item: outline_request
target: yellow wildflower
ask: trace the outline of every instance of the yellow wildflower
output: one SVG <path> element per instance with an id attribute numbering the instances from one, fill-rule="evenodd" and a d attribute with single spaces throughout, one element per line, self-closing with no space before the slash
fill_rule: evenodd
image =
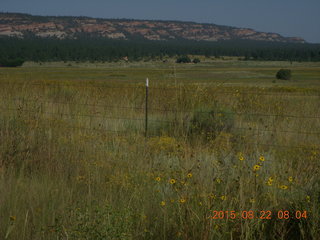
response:
<path id="1" fill-rule="evenodd" d="M 160 177 L 156 177 L 155 179 L 158 183 L 159 181 L 160 183 L 161 179 Z"/>
<path id="2" fill-rule="evenodd" d="M 254 165 L 253 170 L 256 171 L 260 170 L 261 166 L 259 165 Z"/>
<path id="3" fill-rule="evenodd" d="M 308 194 L 306 197 L 306 200 L 309 204 L 310 202 L 311 198 Z"/>
<path id="4" fill-rule="evenodd" d="M 76 180 L 77 178 L 77 182 L 78 180 L 79 182 L 85 180 L 85 176 L 77 176 Z"/>
<path id="5" fill-rule="evenodd" d="M 264 156 L 260 156 L 259 160 L 261 161 L 265 161 L 265 160 Z"/>
<path id="6" fill-rule="evenodd" d="M 178 201 L 181 203 L 185 203 L 186 201 L 186 199 L 183 199 L 183 198 Z"/>
<path id="7" fill-rule="evenodd" d="M 221 179 L 219 177 L 218 179 L 217 177 L 216 182 L 220 184 L 221 183 Z"/>
<path id="8" fill-rule="evenodd" d="M 219 198 L 224 201 L 225 200 L 227 199 L 227 196 L 223 195 Z"/>
<path id="9" fill-rule="evenodd" d="M 165 201 L 161 201 L 160 205 L 163 206 L 167 205 L 166 204 Z"/>
<path id="10" fill-rule="evenodd" d="M 210 198 L 215 199 L 216 197 L 216 195 L 212 193 L 211 195 L 210 193 Z"/>
<path id="11" fill-rule="evenodd" d="M 176 201 L 173 199 L 171 199 L 170 202 L 173 203 Z"/>
<path id="12" fill-rule="evenodd" d="M 267 185 L 271 186 L 272 185 L 272 181 L 268 180 L 267 183 Z"/>
<path id="13" fill-rule="evenodd" d="M 293 177 L 291 175 L 288 179 L 289 182 L 293 182 Z"/>
<path id="14" fill-rule="evenodd" d="M 245 160 L 244 159 L 243 153 L 239 152 L 238 155 L 239 160 L 241 161 Z"/>
<path id="15" fill-rule="evenodd" d="M 281 185 L 280 188 L 281 189 L 285 190 L 288 189 L 288 186 L 284 185 Z"/>
<path id="16" fill-rule="evenodd" d="M 274 180 L 274 178 L 273 177 L 269 177 L 268 180 L 268 181 L 273 182 Z"/>
<path id="17" fill-rule="evenodd" d="M 192 173 L 190 173 L 186 176 L 189 178 L 191 178 L 193 176 Z"/>
<path id="18" fill-rule="evenodd" d="M 175 179 L 171 179 L 170 182 L 170 184 L 175 184 L 176 182 L 176 180 Z"/>

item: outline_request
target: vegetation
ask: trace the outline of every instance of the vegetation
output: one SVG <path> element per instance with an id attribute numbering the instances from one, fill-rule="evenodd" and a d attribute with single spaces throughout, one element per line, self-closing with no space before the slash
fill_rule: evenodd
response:
<path id="1" fill-rule="evenodd" d="M 199 58 L 195 58 L 195 60 L 194 58 L 192 62 L 196 64 L 201 62 Z"/>
<path id="2" fill-rule="evenodd" d="M 223 109 L 218 106 L 214 106 L 212 107 L 203 107 L 199 109 L 196 109 L 190 123 L 189 133 L 190 133 L 189 137 L 194 137 L 199 138 L 199 136 L 205 137 L 205 140 L 212 138 L 216 138 L 219 134 L 224 133 L 229 133 L 234 125 L 234 112 L 230 110 Z"/>
<path id="3" fill-rule="evenodd" d="M 176 63 L 191 63 L 191 59 L 187 56 L 182 56 L 178 58 L 177 57 Z"/>
<path id="4" fill-rule="evenodd" d="M 24 60 L 20 59 L 0 59 L 0 67 L 15 67 L 22 66 L 24 62 Z"/>
<path id="5" fill-rule="evenodd" d="M 39 38 L 31 36 L 27 39 L 9 38 L 0 38 L 0 52 L 3 57 L 7 59 L 11 59 L 22 58 L 28 61 L 39 61 L 43 62 L 50 61 L 106 61 L 110 62 L 120 60 L 124 57 L 128 57 L 129 61 L 139 61 L 145 59 L 151 59 L 189 55 L 217 56 L 229 56 L 244 57 L 245 60 L 265 60 L 272 61 L 276 60 L 285 61 L 320 61 L 320 44 L 298 44 L 276 43 L 253 41 L 226 41 L 210 42 L 188 41 L 161 41 L 131 40 L 129 41 L 87 37 L 82 37 L 76 40 L 68 39 L 61 40 L 53 38 Z"/>
<path id="6" fill-rule="evenodd" d="M 286 80 L 290 80 L 291 78 L 291 70 L 289 69 L 281 69 L 277 72 L 276 77 L 277 79 Z"/>
<path id="7" fill-rule="evenodd" d="M 237 61 L 189 64 L 160 63 L 132 63 L 88 64 L 48 63 L 41 65 L 28 62 L 21 68 L 0 68 L 0 138 L 0 239 L 20 240 L 57 239 L 278 239 L 298 239 L 315 240 L 320 239 L 319 222 L 320 209 L 319 198 L 320 168 L 319 135 L 319 63 L 293 63 Z M 284 82 L 276 86 L 269 81 L 274 78 L 274 69 L 280 66 L 284 68 L 290 66 L 297 77 L 304 80 Z M 144 79 L 147 75 L 150 79 L 149 104 L 149 137 L 144 137 L 144 108 L 145 94 Z M 159 123 L 172 123 L 174 130 L 165 127 L 159 128 Z"/>

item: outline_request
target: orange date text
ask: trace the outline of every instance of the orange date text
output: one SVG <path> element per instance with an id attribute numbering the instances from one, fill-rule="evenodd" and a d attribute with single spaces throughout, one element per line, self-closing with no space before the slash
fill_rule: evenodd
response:
<path id="1" fill-rule="evenodd" d="M 307 219 L 308 216 L 307 211 L 303 210 L 298 210 L 294 211 L 284 210 L 273 211 L 267 210 L 255 211 L 251 210 L 245 211 L 247 210 L 239 211 L 223 211 L 213 210 L 211 211 L 212 215 L 211 214 L 209 218 L 218 220 L 219 219 L 262 219 L 269 220 L 274 218 L 281 219 Z"/>

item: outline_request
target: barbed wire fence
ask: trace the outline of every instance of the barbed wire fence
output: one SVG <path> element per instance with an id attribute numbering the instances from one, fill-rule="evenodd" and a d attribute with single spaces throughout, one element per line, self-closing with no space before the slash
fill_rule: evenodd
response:
<path id="1" fill-rule="evenodd" d="M 0 85 L 8 85 L 12 87 L 20 87 L 21 89 L 29 86 L 46 87 L 71 87 L 87 89 L 91 87 L 95 88 L 110 89 L 126 89 L 132 91 L 138 91 L 144 94 L 144 102 L 132 106 L 128 106 L 113 104 L 76 102 L 72 101 L 55 100 L 51 100 L 41 97 L 41 93 L 36 99 L 29 99 L 25 97 L 16 97 L 0 96 L 1 101 L 10 101 L 13 106 L 3 106 L 0 108 L 2 112 L 7 112 L 33 114 L 47 115 L 60 119 L 64 117 L 74 119 L 81 118 L 100 119 L 104 121 L 118 121 L 136 122 L 141 125 L 137 132 L 143 135 L 147 138 L 161 135 L 161 133 L 154 133 L 150 132 L 150 124 L 154 123 L 167 124 L 171 124 L 173 127 L 183 123 L 177 118 L 163 120 L 153 118 L 153 113 L 165 115 L 170 114 L 183 116 L 187 116 L 188 122 L 195 111 L 193 110 L 188 110 L 161 108 L 151 106 L 149 102 L 149 95 L 153 90 L 172 91 L 179 91 L 178 87 L 150 87 L 147 78 L 145 86 L 141 85 L 133 86 L 111 86 L 106 84 L 86 83 L 68 84 L 58 83 L 42 83 L 2 82 Z M 296 135 L 299 139 L 301 135 L 308 136 L 313 136 L 314 139 L 320 139 L 320 116 L 316 115 L 273 114 L 258 112 L 243 112 L 239 111 L 227 112 L 218 110 L 213 112 L 200 110 L 195 113 L 200 114 L 214 114 L 213 118 L 219 115 L 224 115 L 224 119 L 242 116 L 247 117 L 251 116 L 258 117 L 297 119 L 304 121 L 311 120 L 316 121 L 316 127 L 314 131 L 291 129 L 280 130 L 278 129 L 263 129 L 251 126 L 241 127 L 237 127 L 233 126 L 232 129 L 235 130 L 258 135 L 262 133 L 278 134 L 283 133 Z M 65 129 L 74 129 L 104 133 L 111 133 L 125 135 L 129 134 L 127 129 L 110 129 L 106 128 L 100 124 L 96 127 L 88 126 L 72 126 L 65 124 L 58 127 Z M 66 106 L 71 105 L 74 107 L 91 107 L 104 109 L 102 110 L 95 113 L 71 113 L 50 111 L 50 105 Z M 252 142 L 252 144 L 277 148 L 292 148 L 303 149 L 320 150 L 319 142 L 316 142 L 311 146 L 298 145 L 270 143 Z M 254 95 L 283 96 L 284 92 L 242 91 L 229 91 L 223 90 L 214 92 L 215 95 L 241 94 L 248 95 Z M 141 117 L 121 117 L 105 114 L 112 109 L 127 111 L 138 111 Z M 290 93 L 285 96 L 303 97 L 320 99 L 320 94 L 316 92 L 300 93 Z M 25 104 L 32 104 L 32 109 L 26 108 Z M 186 90 L 192 92 L 192 88 Z"/>

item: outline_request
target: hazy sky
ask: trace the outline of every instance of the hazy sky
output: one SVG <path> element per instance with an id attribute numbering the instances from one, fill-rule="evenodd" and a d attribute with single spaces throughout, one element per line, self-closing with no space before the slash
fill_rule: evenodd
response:
<path id="1" fill-rule="evenodd" d="M 284 36 L 294 36 L 301 37 L 309 42 L 320 43 L 320 0 L 183 0 L 81 0 L 0 0 L 0 11 L 5 12 L 20 12 L 41 15 L 50 15 L 61 16 L 65 15 L 74 16 L 84 16 L 108 18 L 126 18 L 141 19 L 164 20 L 172 20 L 193 21 L 203 23 L 212 23 L 231 26 L 252 28 L 259 31 L 274 32 L 279 33 Z"/>

